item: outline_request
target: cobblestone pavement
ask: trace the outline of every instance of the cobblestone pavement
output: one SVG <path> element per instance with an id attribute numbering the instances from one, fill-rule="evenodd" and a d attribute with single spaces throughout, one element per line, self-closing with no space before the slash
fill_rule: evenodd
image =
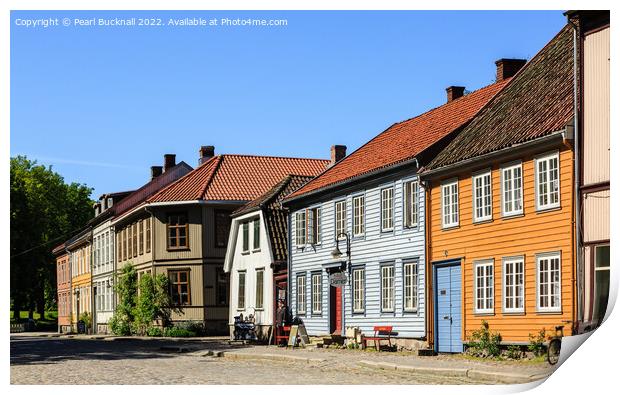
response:
<path id="1" fill-rule="evenodd" d="M 205 350 L 231 350 L 230 346 L 221 339 L 181 342 L 164 339 L 114 341 L 22 336 L 11 336 L 11 384 L 477 384 L 490 383 L 465 377 L 454 377 L 389 370 L 378 370 L 353 364 L 346 358 L 325 357 L 323 362 L 309 363 L 301 361 L 287 361 L 221 358 L 205 356 Z M 262 348 L 238 346 L 236 351 L 241 352 L 258 350 Z M 186 353 L 173 352 L 170 347 L 182 347 Z M 273 352 L 273 348 L 266 348 L 266 352 Z M 321 355 L 312 355 L 315 359 Z"/>

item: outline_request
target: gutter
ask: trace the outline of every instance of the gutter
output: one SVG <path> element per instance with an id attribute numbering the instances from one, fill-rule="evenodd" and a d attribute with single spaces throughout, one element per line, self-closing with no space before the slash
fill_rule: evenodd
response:
<path id="1" fill-rule="evenodd" d="M 460 170 L 465 170 L 468 166 L 472 166 L 478 162 L 494 159 L 505 155 L 505 153 L 517 150 L 523 150 L 539 146 L 545 143 L 552 143 L 558 138 L 561 142 L 567 138 L 567 127 L 542 137 L 521 143 L 515 144 L 505 148 L 485 154 L 450 164 L 439 168 L 428 170 L 423 170 L 420 174 L 422 178 L 427 179 L 453 172 L 458 168 Z"/>

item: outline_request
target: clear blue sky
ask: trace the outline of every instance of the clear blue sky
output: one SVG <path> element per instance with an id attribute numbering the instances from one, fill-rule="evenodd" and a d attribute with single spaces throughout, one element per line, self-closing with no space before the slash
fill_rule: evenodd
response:
<path id="1" fill-rule="evenodd" d="M 177 153 L 177 160 L 196 166 L 199 145 L 214 145 L 217 153 L 231 153 L 328 158 L 331 144 L 346 144 L 351 152 L 393 123 L 411 117 L 445 102 L 445 87 L 460 84 L 473 91 L 494 81 L 495 60 L 502 57 L 530 58 L 566 24 L 561 11 L 537 12 L 277 12 L 266 11 L 232 12 L 191 11 L 187 12 L 76 12 L 54 11 L 46 12 L 11 12 L 11 156 L 22 154 L 50 165 L 69 181 L 81 182 L 95 188 L 93 198 L 102 193 L 132 189 L 147 183 L 151 165 L 162 165 L 164 153 Z M 28 28 L 16 25 L 16 19 L 60 18 L 106 18 L 152 17 L 161 19 L 191 17 L 288 19 L 286 27 L 68 27 Z"/>

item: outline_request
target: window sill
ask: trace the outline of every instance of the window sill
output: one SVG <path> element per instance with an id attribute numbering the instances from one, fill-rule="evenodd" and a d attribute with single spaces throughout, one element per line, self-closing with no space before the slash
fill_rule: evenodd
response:
<path id="1" fill-rule="evenodd" d="M 241 254 L 242 255 L 246 256 L 250 254 L 250 251 L 242 251 Z"/>
<path id="2" fill-rule="evenodd" d="M 562 310 L 546 311 L 542 311 L 538 310 L 537 309 L 536 314 L 541 315 L 562 315 Z"/>
<path id="3" fill-rule="evenodd" d="M 550 212 L 559 211 L 561 211 L 562 208 L 561 205 L 557 205 L 559 206 L 555 206 L 543 208 L 537 208 L 536 211 L 537 214 L 542 214 Z"/>
<path id="4" fill-rule="evenodd" d="M 355 311 L 351 314 L 354 316 L 363 316 L 365 315 L 365 311 Z"/>
<path id="5" fill-rule="evenodd" d="M 315 317 L 317 318 L 322 317 L 322 313 L 313 313 L 312 312 L 311 317 Z"/>
<path id="6" fill-rule="evenodd" d="M 526 315 L 525 311 L 512 311 L 506 312 L 508 311 L 502 311 L 502 315 L 507 316 L 524 316 Z"/>
<path id="7" fill-rule="evenodd" d="M 508 220 L 516 218 L 524 217 L 525 216 L 523 212 L 519 212 L 521 213 L 505 214 L 503 214 L 501 218 L 503 219 L 501 220 Z"/>
<path id="8" fill-rule="evenodd" d="M 482 317 L 487 316 L 495 316 L 495 313 L 493 312 L 474 312 L 474 316 Z"/>
<path id="9" fill-rule="evenodd" d="M 473 220 L 473 224 L 476 225 L 486 224 L 491 223 L 493 222 L 493 218 L 486 218 L 488 219 Z"/>
<path id="10" fill-rule="evenodd" d="M 458 224 L 454 224 L 456 225 L 452 225 L 444 226 L 442 224 L 442 230 L 447 231 L 460 228 L 460 225 Z"/>
<path id="11" fill-rule="evenodd" d="M 419 225 L 414 225 L 416 226 L 403 226 L 403 231 L 406 232 L 412 232 L 421 230 Z"/>
<path id="12" fill-rule="evenodd" d="M 416 309 L 414 310 L 403 310 L 403 315 L 416 315 L 418 314 L 418 310 Z"/>
<path id="13" fill-rule="evenodd" d="M 261 249 L 259 248 L 255 249 L 254 250 L 253 248 L 252 253 L 256 253 L 261 251 Z"/>
<path id="14" fill-rule="evenodd" d="M 168 247 L 167 250 L 169 252 L 177 252 L 190 251 L 190 248 L 188 247 L 184 247 L 174 248 Z"/>

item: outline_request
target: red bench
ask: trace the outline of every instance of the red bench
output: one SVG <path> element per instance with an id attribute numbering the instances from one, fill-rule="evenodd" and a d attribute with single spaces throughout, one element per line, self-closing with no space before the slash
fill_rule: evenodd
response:
<path id="1" fill-rule="evenodd" d="M 366 349 L 368 341 L 373 340 L 377 351 L 380 351 L 380 342 L 387 339 L 389 347 L 391 347 L 391 337 L 393 326 L 374 326 L 373 328 L 374 332 L 374 336 L 362 336 L 362 347 Z"/>
<path id="2" fill-rule="evenodd" d="M 290 335 L 291 326 L 281 326 L 277 325 L 276 328 L 275 345 L 279 345 L 281 340 L 285 340 L 287 343 Z"/>

